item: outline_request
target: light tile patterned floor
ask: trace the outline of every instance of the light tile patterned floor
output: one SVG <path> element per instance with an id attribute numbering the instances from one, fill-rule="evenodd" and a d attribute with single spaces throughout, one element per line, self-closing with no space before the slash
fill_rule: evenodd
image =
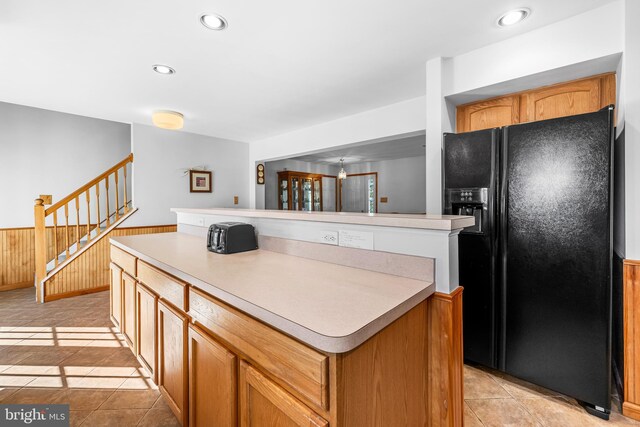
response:
<path id="1" fill-rule="evenodd" d="M 535 426 L 562 427 L 619 426 L 640 426 L 640 423 L 620 415 L 619 401 L 614 397 L 610 421 L 605 421 L 589 414 L 573 399 L 493 370 L 465 365 L 464 378 L 465 406 L 465 427 L 487 426 L 485 427 L 510 426 L 518 427 Z"/>
<path id="2" fill-rule="evenodd" d="M 104 292 L 41 304 L 35 303 L 33 288 L 0 293 L 0 403 L 70 403 L 72 426 L 82 425 L 88 427 L 111 426 L 179 426 L 178 422 L 164 402 L 157 389 L 132 354 L 109 320 L 109 294 Z M 494 371 L 465 365 L 465 427 L 511 426 L 518 427 L 533 426 L 566 427 L 630 425 L 640 427 L 639 423 L 620 415 L 616 399 L 610 422 L 606 422 L 587 414 L 574 400 Z"/>
<path id="3" fill-rule="evenodd" d="M 0 403 L 70 403 L 71 426 L 97 427 L 102 426 L 180 426 L 154 385 L 109 320 L 109 293 L 103 292 L 41 304 L 35 303 L 33 288 L 0 292 Z"/>

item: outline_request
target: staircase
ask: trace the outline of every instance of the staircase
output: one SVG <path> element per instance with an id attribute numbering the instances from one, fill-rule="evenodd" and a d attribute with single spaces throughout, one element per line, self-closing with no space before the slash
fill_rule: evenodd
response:
<path id="1" fill-rule="evenodd" d="M 136 210 L 128 196 L 129 190 L 127 176 L 133 161 L 133 153 L 123 160 L 51 206 L 46 207 L 42 198 L 36 199 L 34 208 L 35 228 L 35 275 L 36 297 L 38 302 L 45 302 L 45 286 L 54 276 L 68 267 L 83 253 L 109 235 L 111 231 L 133 214 Z"/>

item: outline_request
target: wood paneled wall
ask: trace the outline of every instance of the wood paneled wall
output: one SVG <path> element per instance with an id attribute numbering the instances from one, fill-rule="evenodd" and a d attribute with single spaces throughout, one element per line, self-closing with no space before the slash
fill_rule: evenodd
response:
<path id="1" fill-rule="evenodd" d="M 624 260 L 623 273 L 623 316 L 624 356 L 624 391 L 623 414 L 640 421 L 640 261 Z"/>
<path id="2" fill-rule="evenodd" d="M 35 267 L 34 248 L 34 227 L 28 227 L 26 228 L 16 228 L 0 229 L 0 291 L 24 287 L 33 286 L 34 282 Z M 48 259 L 53 259 L 56 252 L 54 246 L 53 232 L 54 232 L 53 226 L 47 229 L 47 241 L 49 245 L 47 249 L 47 255 Z M 57 233 L 57 238 L 60 243 L 65 241 L 64 228 L 59 227 Z M 75 241 L 77 231 L 75 226 L 69 228 L 69 241 Z M 86 225 L 80 225 L 80 236 L 86 234 Z M 59 249 L 62 250 L 62 244 Z"/>
<path id="3" fill-rule="evenodd" d="M 44 290 L 45 294 L 44 302 L 62 298 L 108 289 L 110 281 L 109 275 L 110 251 L 109 237 L 172 232 L 177 231 L 177 225 L 163 225 L 159 226 L 133 227 L 129 228 L 116 228 L 66 266 L 45 282 Z"/>
<path id="4" fill-rule="evenodd" d="M 450 294 L 437 292 L 428 299 L 428 353 L 428 400 L 430 419 L 429 425 L 438 426 L 458 427 L 463 425 L 464 402 L 463 379 L 463 340 L 462 317 L 463 288 L 459 287 Z"/>

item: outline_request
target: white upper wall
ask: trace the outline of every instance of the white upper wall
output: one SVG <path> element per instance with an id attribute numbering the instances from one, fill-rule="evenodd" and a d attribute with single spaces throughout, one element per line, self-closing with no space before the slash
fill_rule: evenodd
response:
<path id="1" fill-rule="evenodd" d="M 525 81 L 535 87 L 540 85 L 531 76 L 552 73 L 557 82 L 576 78 L 574 68 L 579 68 L 581 72 L 588 72 L 590 63 L 594 63 L 592 75 L 602 71 L 603 59 L 618 55 L 624 50 L 624 10 L 622 2 L 618 1 L 512 38 L 451 58 L 436 58 L 427 62 L 427 191 L 427 213 L 440 213 L 442 209 L 441 184 L 441 155 L 442 133 L 453 130 L 454 106 L 446 103 L 443 97 L 459 98 L 461 94 L 471 92 L 484 94 L 485 99 L 500 93 L 503 88 L 518 86 L 517 82 Z M 519 91 L 528 87 L 518 87 Z"/>
<path id="2" fill-rule="evenodd" d="M 0 102 L 0 193 L 3 201 L 0 205 L 0 228 L 34 227 L 34 200 L 41 194 L 52 194 L 54 203 L 125 158 L 131 152 L 130 125 L 24 106 Z"/>
<path id="3" fill-rule="evenodd" d="M 485 47 L 451 58 L 451 76 L 444 89 L 445 96 L 461 93 L 509 81 L 622 52 L 624 35 L 623 16 L 623 5 L 621 1 L 616 1 L 567 19 Z"/>
<path id="4" fill-rule="evenodd" d="M 318 125 L 302 129 L 275 137 L 257 141 L 250 144 L 250 182 L 255 183 L 255 161 L 277 160 L 354 143 L 377 140 L 424 131 L 425 103 L 425 97 L 419 97 L 380 108 L 345 117 Z M 252 184 L 250 192 L 251 206 L 255 207 L 256 185 Z"/>
<path id="5" fill-rule="evenodd" d="M 171 131 L 143 125 L 133 124 L 132 135 L 134 159 L 133 186 L 134 205 L 140 210 L 125 222 L 123 226 L 132 226 L 176 224 L 176 215 L 170 212 L 170 208 L 248 207 L 248 176 L 246 172 L 249 149 L 249 144 L 183 132 Z M 212 193 L 190 193 L 189 175 L 185 170 L 203 165 L 212 172 Z M 239 195 L 239 205 L 233 205 L 233 198 Z"/>
<path id="6" fill-rule="evenodd" d="M 625 259 L 640 260 L 640 142 L 640 27 L 637 22 L 640 15 L 640 0 L 625 0 L 624 53 L 621 77 L 623 82 L 621 89 L 624 108 L 623 112 L 625 135 L 625 205 L 626 229 L 625 234 L 626 246 Z"/>

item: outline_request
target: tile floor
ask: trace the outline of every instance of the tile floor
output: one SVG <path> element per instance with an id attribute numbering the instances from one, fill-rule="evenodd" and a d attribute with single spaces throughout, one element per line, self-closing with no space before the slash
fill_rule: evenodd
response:
<path id="1" fill-rule="evenodd" d="M 109 320 L 109 293 L 104 292 L 41 304 L 34 303 L 34 289 L 23 289 L 0 293 L 0 403 L 70 403 L 71 426 L 99 427 L 104 426 L 179 426 L 178 422 L 164 402 L 159 392 L 132 354 Z M 465 400 L 465 427 L 521 426 L 567 427 L 628 425 L 640 427 L 639 423 L 620 415 L 617 399 L 613 403 L 614 409 L 609 422 L 590 416 L 572 399 L 513 378 L 501 373 L 478 367 L 465 366 L 464 380 Z"/>
<path id="2" fill-rule="evenodd" d="M 166 405 L 158 390 L 109 321 L 109 292 L 103 292 L 41 304 L 35 303 L 33 288 L 0 292 L 0 403 L 69 403 L 71 426 L 97 427 L 102 426 L 179 426 L 178 421 Z"/>
<path id="3" fill-rule="evenodd" d="M 465 414 L 465 427 L 484 426 L 488 427 L 507 426 L 519 427 L 536 426 L 561 427 L 620 426 L 640 426 L 640 423 L 620 415 L 619 402 L 615 396 L 612 402 L 612 413 L 608 422 L 590 415 L 573 399 L 509 376 L 503 373 L 483 368 L 465 365 L 464 372 Z"/>

